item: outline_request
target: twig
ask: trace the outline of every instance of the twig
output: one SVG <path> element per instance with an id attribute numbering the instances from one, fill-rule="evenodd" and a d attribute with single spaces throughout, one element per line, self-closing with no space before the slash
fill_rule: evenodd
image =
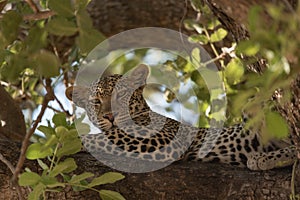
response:
<path id="1" fill-rule="evenodd" d="M 56 14 L 54 13 L 56 12 L 50 11 L 45 11 L 41 12 L 37 12 L 39 13 L 25 15 L 23 18 L 25 20 L 39 20 L 46 19 Z"/>
<path id="2" fill-rule="evenodd" d="M 53 90 L 51 86 L 51 79 L 46 79 L 46 86 L 45 86 L 47 93 L 45 96 L 43 101 L 41 110 L 31 129 L 26 133 L 24 140 L 23 140 L 20 154 L 19 159 L 14 172 L 12 179 L 13 184 L 17 185 L 17 180 L 23 166 L 25 159 L 25 154 L 28 147 L 30 138 L 34 133 L 44 114 L 46 109 L 49 102 L 49 101 L 54 100 L 54 95 Z"/>
<path id="3" fill-rule="evenodd" d="M 0 161 L 1 161 L 9 168 L 12 173 L 13 175 L 15 171 L 15 169 L 11 162 L 9 161 L 0 153 Z M 15 186 L 19 199 L 23 199 L 21 189 L 19 185 L 15 185 Z"/>
<path id="4" fill-rule="evenodd" d="M 71 114 L 66 110 L 61 102 L 57 97 L 56 94 L 54 97 L 57 102 L 62 110 L 63 112 L 67 114 L 67 116 L 71 116 Z"/>
<path id="5" fill-rule="evenodd" d="M 36 5 L 32 0 L 25 0 L 26 3 L 30 6 L 34 13 L 38 13 L 39 11 L 39 9 Z"/>
<path id="6" fill-rule="evenodd" d="M 0 152 L 0 161 L 1 161 L 9 168 L 12 173 L 16 172 L 15 171 L 15 169 L 14 166 L 10 163 L 12 162 L 8 161 Z"/>
<path id="7" fill-rule="evenodd" d="M 47 105 L 47 109 L 48 108 L 54 111 L 55 112 L 59 112 L 57 113 L 62 112 L 60 110 L 56 109 L 51 106 Z"/>

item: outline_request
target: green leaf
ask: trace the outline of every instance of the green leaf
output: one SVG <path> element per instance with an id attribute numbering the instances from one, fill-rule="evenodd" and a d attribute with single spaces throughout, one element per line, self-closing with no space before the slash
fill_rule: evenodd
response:
<path id="1" fill-rule="evenodd" d="M 27 38 L 26 36 L 25 44 L 27 49 L 32 52 L 36 51 L 43 48 L 47 46 L 47 38 L 48 34 L 47 31 L 36 26 L 30 29 Z"/>
<path id="2" fill-rule="evenodd" d="M 46 186 L 41 183 L 38 184 L 38 185 L 34 187 L 33 191 L 28 195 L 28 200 L 39 200 L 44 191 L 45 191 L 46 187 Z"/>
<path id="3" fill-rule="evenodd" d="M 42 160 L 38 159 L 37 159 L 39 166 L 44 170 L 48 170 L 49 169 L 48 165 L 43 162 Z"/>
<path id="4" fill-rule="evenodd" d="M 46 26 L 46 30 L 55 35 L 62 36 L 71 36 L 77 33 L 78 29 L 76 25 L 73 21 L 70 21 L 64 18 L 56 17 L 57 18 L 53 18 Z"/>
<path id="5" fill-rule="evenodd" d="M 232 59 L 227 65 L 225 69 L 225 76 L 227 80 L 227 81 L 230 85 L 234 85 L 239 83 L 240 82 L 242 78 L 244 73 L 244 69 L 243 65 L 239 59 Z"/>
<path id="6" fill-rule="evenodd" d="M 270 111 L 265 114 L 266 120 L 266 126 L 269 133 L 270 134 L 275 137 L 278 138 L 283 138 L 288 136 L 289 130 L 288 126 L 286 122 L 279 113 Z"/>
<path id="7" fill-rule="evenodd" d="M 104 174 L 103 175 L 92 180 L 93 181 L 89 184 L 88 185 L 89 187 L 93 187 L 99 185 L 107 184 L 109 183 L 113 183 L 117 181 L 121 180 L 125 178 L 125 176 L 119 173 L 113 172 L 109 172 Z"/>
<path id="8" fill-rule="evenodd" d="M 41 143 L 34 143 L 30 145 L 27 150 L 26 154 L 26 158 L 32 160 L 40 158 L 44 158 L 48 156 L 52 155 L 53 151 L 49 146 L 49 148 L 45 148 Z"/>
<path id="9" fill-rule="evenodd" d="M 67 127 L 68 125 L 67 120 L 66 122 L 66 117 L 65 113 L 58 113 L 54 115 L 52 119 L 52 120 L 56 127 L 61 126 Z"/>
<path id="10" fill-rule="evenodd" d="M 66 17 L 70 17 L 74 16 L 74 13 L 73 8 L 71 4 L 71 0 L 65 0 L 61 1 L 53 0 L 49 0 L 48 2 L 49 8 L 55 12 L 59 15 Z"/>
<path id="11" fill-rule="evenodd" d="M 222 40 L 226 37 L 228 33 L 225 29 L 221 28 L 219 28 L 219 29 L 212 34 L 211 34 L 210 38 L 210 42 L 218 42 Z"/>
<path id="12" fill-rule="evenodd" d="M 79 135 L 85 135 L 89 133 L 90 131 L 90 125 L 86 123 L 85 123 L 80 122 L 76 123 L 76 128 L 77 130 Z"/>
<path id="13" fill-rule="evenodd" d="M 64 187 L 65 187 L 65 184 L 58 181 L 55 177 L 48 176 L 44 175 L 46 176 L 42 176 L 41 182 L 49 188 Z"/>
<path id="14" fill-rule="evenodd" d="M 18 183 L 21 186 L 32 186 L 37 184 L 41 179 L 41 178 L 37 173 L 33 172 L 25 172 L 21 174 L 19 178 Z"/>
<path id="15" fill-rule="evenodd" d="M 46 126 L 42 125 L 40 125 L 37 129 L 43 133 L 45 134 L 46 138 L 49 138 L 53 135 L 55 135 L 55 130 L 51 127 Z"/>
<path id="16" fill-rule="evenodd" d="M 100 190 L 99 193 L 102 200 L 125 200 L 125 198 L 119 193 L 114 191 L 108 190 Z"/>
<path id="17" fill-rule="evenodd" d="M 244 54 L 248 56 L 252 56 L 256 55 L 259 51 L 260 50 L 260 46 L 259 43 L 248 40 L 246 41 L 242 41 L 237 45 L 236 52 L 239 54 Z"/>
<path id="18" fill-rule="evenodd" d="M 6 58 L 7 64 L 4 64 L 1 69 L 1 76 L 2 76 L 12 82 L 13 82 L 19 77 L 21 72 L 27 67 L 28 67 L 28 63 L 24 55 L 20 54 L 13 54 L 15 55 L 11 55 Z"/>
<path id="19" fill-rule="evenodd" d="M 199 34 L 195 35 L 193 35 L 188 38 L 189 41 L 193 43 L 201 43 L 199 44 L 203 45 L 207 44 L 209 40 L 208 39 L 205 35 Z"/>
<path id="20" fill-rule="evenodd" d="M 79 35 L 76 39 L 76 42 L 80 49 L 80 51 L 82 55 L 86 55 L 88 53 L 97 45 L 106 38 L 100 32 L 93 28 L 93 24 L 91 19 L 86 10 L 82 9 L 78 11 L 76 16 L 77 22 L 79 29 Z"/>
<path id="21" fill-rule="evenodd" d="M 46 141 L 44 144 L 44 148 L 43 149 L 51 147 L 57 144 L 58 142 L 58 137 L 57 139 L 56 135 L 52 135 L 49 139 L 48 137 Z"/>
<path id="22" fill-rule="evenodd" d="M 77 168 L 77 166 L 73 158 L 68 158 L 66 159 L 62 162 L 58 163 L 49 174 L 49 176 L 54 177 L 61 173 L 69 173 L 73 171 Z"/>
<path id="23" fill-rule="evenodd" d="M 76 0 L 75 2 L 75 6 L 77 11 L 80 10 L 85 10 L 88 4 L 89 4 L 91 0 Z"/>
<path id="24" fill-rule="evenodd" d="M 15 40 L 16 40 L 19 33 L 19 26 L 22 21 L 22 17 L 21 16 L 18 12 L 10 10 L 3 15 L 3 17 L 0 22 L 0 28 L 3 38 L 4 42 L 7 42 L 3 45 L 7 45 L 11 43 Z"/>
<path id="25" fill-rule="evenodd" d="M 61 138 L 65 137 L 63 136 L 67 134 L 69 130 L 65 127 L 63 126 L 59 126 L 55 128 L 55 130 L 56 134 L 60 141 L 62 141 Z"/>
<path id="26" fill-rule="evenodd" d="M 76 18 L 77 24 L 80 30 L 91 29 L 93 28 L 93 24 L 92 20 L 89 15 L 85 9 L 80 9 L 76 14 Z"/>
<path id="27" fill-rule="evenodd" d="M 33 55 L 33 59 L 35 63 L 37 72 L 42 76 L 49 78 L 59 75 L 59 70 L 60 62 L 56 55 L 49 51 L 41 50 L 40 52 Z"/>
<path id="28" fill-rule="evenodd" d="M 198 48 L 194 48 L 191 53 L 191 61 L 196 69 L 197 68 L 200 66 L 201 60 L 200 53 L 200 49 Z"/>
<path id="29" fill-rule="evenodd" d="M 77 39 L 77 43 L 79 46 L 81 54 L 85 55 L 87 54 L 101 42 L 106 38 L 100 33 L 100 32 L 95 29 L 91 28 L 92 29 L 80 29 L 79 34 L 80 32 L 79 37 L 75 38 Z"/>
<path id="30" fill-rule="evenodd" d="M 68 139 L 68 141 L 64 142 L 62 146 L 57 152 L 57 157 L 61 158 L 62 156 L 71 155 L 76 153 L 80 151 L 82 147 L 81 140 L 78 138 L 70 138 L 72 139 Z"/>
<path id="31" fill-rule="evenodd" d="M 94 174 L 89 172 L 85 172 L 79 175 L 73 175 L 70 181 L 68 182 L 71 184 L 79 183 L 81 181 L 94 176 Z"/>

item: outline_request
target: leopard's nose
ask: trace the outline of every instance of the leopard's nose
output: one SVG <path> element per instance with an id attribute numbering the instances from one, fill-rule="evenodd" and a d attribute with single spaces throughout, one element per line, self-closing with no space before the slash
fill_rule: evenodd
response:
<path id="1" fill-rule="evenodd" d="M 115 121 L 114 120 L 114 117 L 112 113 L 108 113 L 106 114 L 105 115 L 104 113 L 103 118 L 107 119 L 111 122 Z"/>

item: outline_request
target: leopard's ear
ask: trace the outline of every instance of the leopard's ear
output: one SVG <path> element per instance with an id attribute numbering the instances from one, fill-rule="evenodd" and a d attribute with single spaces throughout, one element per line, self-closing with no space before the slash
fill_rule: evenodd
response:
<path id="1" fill-rule="evenodd" d="M 65 92 L 66 97 L 71 101 L 73 101 L 75 104 L 76 105 L 80 107 L 85 108 L 86 103 L 88 99 L 88 89 L 87 87 L 77 86 L 71 86 L 67 88 Z"/>
<path id="2" fill-rule="evenodd" d="M 135 68 L 133 70 L 129 76 L 131 81 L 135 84 L 139 84 L 137 85 L 142 86 L 146 84 L 146 81 L 149 74 L 149 68 L 148 66 L 144 64 L 141 64 L 139 65 Z"/>

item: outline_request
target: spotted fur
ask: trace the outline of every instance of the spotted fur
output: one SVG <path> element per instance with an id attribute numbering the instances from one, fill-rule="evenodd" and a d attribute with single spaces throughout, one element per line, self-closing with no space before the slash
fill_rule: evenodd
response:
<path id="1" fill-rule="evenodd" d="M 259 134 L 245 129 L 243 123 L 220 129 L 214 128 L 197 128 L 171 119 L 154 112 L 150 109 L 143 97 L 143 91 L 149 71 L 148 67 L 144 65 L 139 65 L 129 76 L 115 75 L 102 78 L 94 83 L 88 88 L 73 87 L 67 89 L 67 98 L 72 99 L 77 105 L 86 109 L 89 118 L 103 133 L 86 135 L 82 137 L 82 141 L 87 149 L 92 152 L 100 152 L 145 160 L 160 162 L 170 162 L 181 160 L 216 161 L 242 167 L 247 167 L 252 170 L 265 170 L 289 165 L 293 163 L 296 158 L 296 152 L 293 146 L 285 143 L 275 142 L 271 141 L 267 144 L 262 144 Z"/>

